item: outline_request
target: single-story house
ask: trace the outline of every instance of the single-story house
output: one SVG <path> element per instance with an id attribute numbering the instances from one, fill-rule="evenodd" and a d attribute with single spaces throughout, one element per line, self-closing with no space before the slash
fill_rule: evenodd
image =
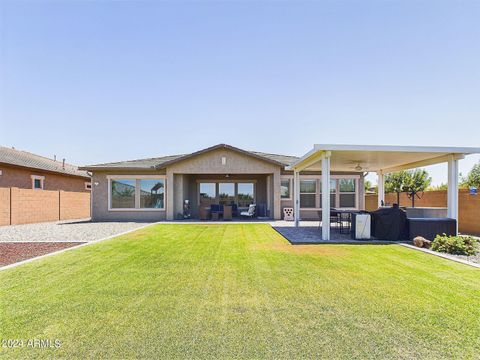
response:
<path id="1" fill-rule="evenodd" d="M 295 156 L 273 154 L 243 150 L 226 144 L 220 144 L 193 153 L 85 166 L 81 168 L 92 173 L 92 217 L 94 221 L 125 220 L 146 221 L 173 220 L 183 218 L 185 200 L 189 201 L 192 218 L 199 218 L 200 208 L 209 207 L 213 204 L 235 204 L 240 211 L 248 208 L 249 204 L 256 203 L 258 216 L 273 219 L 281 219 L 285 207 L 293 208 L 293 184 L 294 171 L 288 168 L 301 158 Z M 332 172 L 330 182 L 330 206 L 348 209 L 364 209 L 364 172 L 356 170 L 354 163 L 351 168 Z M 303 171 L 299 177 L 299 209 L 302 219 L 318 219 L 322 206 L 321 185 L 321 170 Z"/>
<path id="2" fill-rule="evenodd" d="M 0 146 L 0 188 L 7 188 L 14 187 L 24 189 L 47 190 L 58 190 L 78 192 L 90 192 L 91 186 L 90 174 L 84 170 L 79 170 L 77 166 L 66 163 L 65 160 L 59 161 L 41 156 L 28 152 L 6 147 Z"/>

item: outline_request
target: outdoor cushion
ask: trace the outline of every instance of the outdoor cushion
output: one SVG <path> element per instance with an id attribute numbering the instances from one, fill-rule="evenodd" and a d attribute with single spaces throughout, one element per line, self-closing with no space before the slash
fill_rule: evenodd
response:
<path id="1" fill-rule="evenodd" d="M 453 235 L 457 235 L 457 231 L 456 220 L 451 218 L 411 218 L 407 219 L 409 227 L 409 239 L 412 240 L 418 236 L 424 237 L 425 239 L 432 240 L 438 235 L 445 234 L 449 236 Z"/>

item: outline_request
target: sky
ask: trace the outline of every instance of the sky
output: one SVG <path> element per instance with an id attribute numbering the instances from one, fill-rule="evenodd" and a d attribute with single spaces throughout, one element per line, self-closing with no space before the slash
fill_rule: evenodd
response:
<path id="1" fill-rule="evenodd" d="M 0 143 L 49 157 L 66 158 L 68 162 L 80 165 L 191 152 L 220 143 L 227 143 L 244 149 L 301 156 L 318 143 L 457 146 L 480 146 L 480 1 L 311 1 L 174 2 L 144 1 L 22 1 L 0 0 Z M 428 167 L 435 185 L 446 181 L 446 165 Z M 460 162 L 460 170 L 464 175 L 480 158 L 474 155 Z"/>

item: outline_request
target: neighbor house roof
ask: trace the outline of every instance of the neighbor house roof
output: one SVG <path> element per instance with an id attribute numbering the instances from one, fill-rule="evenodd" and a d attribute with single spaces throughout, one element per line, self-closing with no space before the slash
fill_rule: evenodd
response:
<path id="1" fill-rule="evenodd" d="M 250 151 L 245 150 L 225 144 L 219 144 L 214 146 L 191 153 L 187 154 L 174 155 L 159 157 L 133 160 L 99 164 L 91 165 L 87 165 L 79 168 L 86 170 L 102 170 L 119 169 L 128 170 L 151 169 L 161 169 L 177 162 L 185 160 L 213 150 L 224 148 L 247 155 L 260 160 L 269 162 L 281 166 L 285 166 L 289 165 L 299 158 L 299 157 Z"/>
<path id="2" fill-rule="evenodd" d="M 57 161 L 28 152 L 6 147 L 0 146 L 0 163 L 21 167 L 40 170 L 49 172 L 53 172 L 65 175 L 76 176 L 90 178 L 89 174 L 85 171 L 79 170 L 77 166 L 66 163 L 63 167 L 63 161 Z"/>

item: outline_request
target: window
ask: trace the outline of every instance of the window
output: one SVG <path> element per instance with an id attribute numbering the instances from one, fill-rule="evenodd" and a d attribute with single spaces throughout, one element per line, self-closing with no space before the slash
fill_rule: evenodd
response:
<path id="1" fill-rule="evenodd" d="M 315 180 L 301 180 L 300 183 L 300 207 L 303 208 L 315 208 L 316 206 L 316 185 L 317 181 Z"/>
<path id="2" fill-rule="evenodd" d="M 31 175 L 32 183 L 32 189 L 44 189 L 44 181 L 45 177 L 43 176 Z"/>
<path id="3" fill-rule="evenodd" d="M 336 192 L 337 180 L 335 179 L 331 179 L 330 182 L 330 207 L 335 207 L 337 206 L 336 197 Z M 320 180 L 320 208 L 322 208 L 322 183 Z"/>
<path id="4" fill-rule="evenodd" d="M 145 208 L 164 209 L 164 181 L 157 179 L 140 179 L 140 208 Z"/>
<path id="5" fill-rule="evenodd" d="M 219 203 L 223 205 L 228 204 L 234 203 L 235 201 L 235 183 L 219 183 Z"/>
<path id="6" fill-rule="evenodd" d="M 252 183 L 238 183 L 237 186 L 237 192 L 238 206 L 241 207 L 247 207 L 254 202 L 254 184 Z"/>
<path id="7" fill-rule="evenodd" d="M 87 190 L 91 190 L 92 188 L 92 183 L 90 182 L 85 182 L 85 189 Z"/>
<path id="8" fill-rule="evenodd" d="M 149 176 L 139 176 L 132 178 L 123 178 L 115 177 L 110 180 L 110 190 L 109 195 L 110 197 L 109 210 L 164 210 L 165 206 L 165 180 Z"/>
<path id="9" fill-rule="evenodd" d="M 339 179 L 339 207 L 344 208 L 356 208 L 356 179 Z"/>
<path id="10" fill-rule="evenodd" d="M 117 180 L 111 180 L 111 207 L 115 209 L 122 208 L 135 208 L 135 201 L 136 183 L 135 179 L 121 179 Z"/>
<path id="11" fill-rule="evenodd" d="M 214 199 L 216 196 L 216 184 L 214 183 L 200 183 L 200 197 L 206 199 Z"/>
<path id="12" fill-rule="evenodd" d="M 281 195 L 281 199 L 291 199 L 291 189 L 290 185 L 291 183 L 290 179 L 284 179 L 282 180 L 281 181 L 281 189 L 280 187 Z"/>

